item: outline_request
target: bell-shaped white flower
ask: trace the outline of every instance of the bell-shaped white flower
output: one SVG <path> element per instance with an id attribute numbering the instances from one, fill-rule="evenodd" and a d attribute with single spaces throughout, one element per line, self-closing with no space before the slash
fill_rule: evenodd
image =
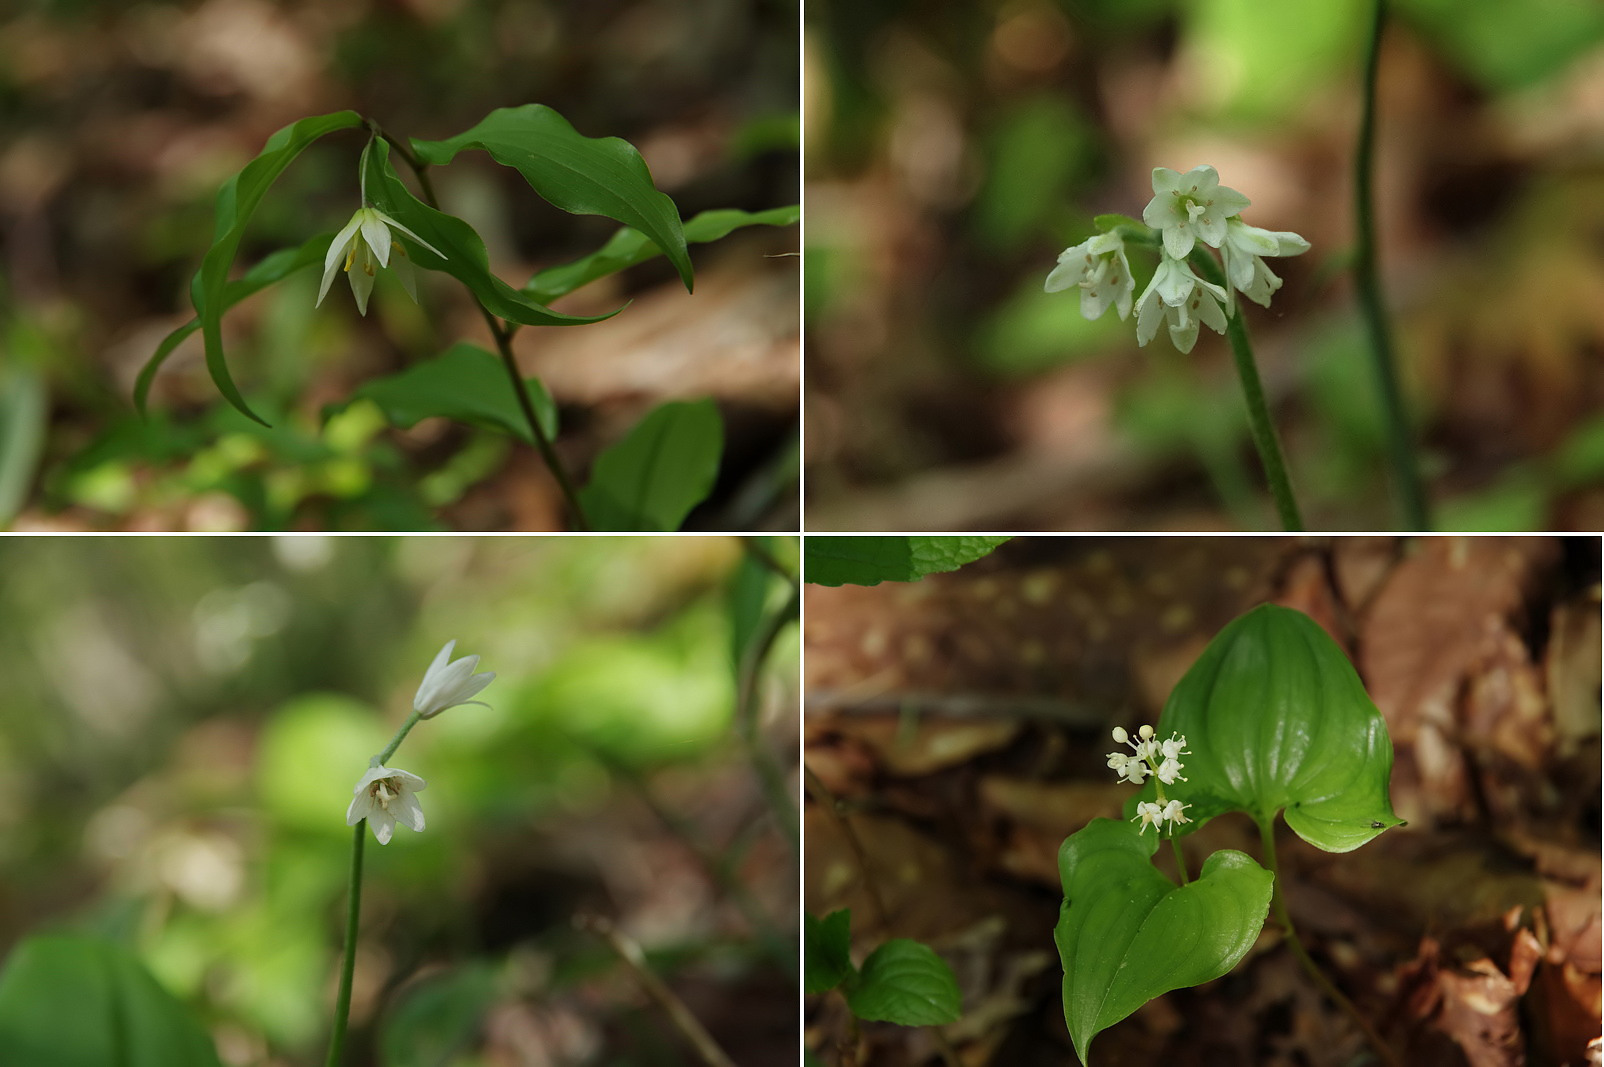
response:
<path id="1" fill-rule="evenodd" d="M 1281 287 L 1282 279 L 1269 270 L 1261 257 L 1273 257 L 1299 255 L 1309 250 L 1310 243 L 1298 234 L 1288 231 L 1270 231 L 1248 225 L 1238 218 L 1227 219 L 1225 239 L 1222 248 L 1226 275 L 1233 288 L 1262 306 L 1268 307 L 1273 293 Z"/>
<path id="2" fill-rule="evenodd" d="M 474 673 L 480 660 L 478 655 L 467 656 L 453 661 L 449 660 L 456 642 L 453 638 L 442 648 L 431 663 L 415 696 L 413 707 L 423 720 L 430 718 L 449 708 L 463 704 L 475 704 L 488 707 L 484 702 L 471 699 L 495 679 L 495 672 Z"/>
<path id="3" fill-rule="evenodd" d="M 1166 255 L 1161 260 L 1152 280 L 1141 296 L 1138 308 L 1137 336 L 1140 347 L 1152 340 L 1161 324 L 1167 325 L 1172 342 L 1179 351 L 1186 354 L 1194 347 L 1200 322 L 1223 334 L 1228 323 L 1222 305 L 1230 298 L 1226 290 L 1197 276 L 1186 262 Z"/>
<path id="4" fill-rule="evenodd" d="M 353 799 L 347 811 L 347 826 L 355 826 L 365 818 L 379 844 L 388 844 L 398 820 L 419 833 L 425 828 L 424 814 L 415 794 L 426 788 L 425 780 L 404 770 L 379 765 L 370 767 L 355 786 Z"/>
<path id="5" fill-rule="evenodd" d="M 1217 249 L 1226 237 L 1226 220 L 1239 213 L 1252 202 L 1241 193 L 1220 185 L 1217 171 L 1212 166 L 1202 165 L 1182 174 L 1165 167 L 1155 168 L 1152 175 L 1153 198 L 1143 211 L 1144 222 L 1162 232 L 1165 253 L 1177 259 L 1185 257 L 1199 240 Z"/>
<path id="6" fill-rule="evenodd" d="M 327 253 L 317 306 L 324 300 L 342 261 L 361 314 L 365 314 L 377 267 L 391 267 L 412 299 L 417 300 L 414 268 L 403 245 L 393 238 L 390 231 L 395 230 L 445 259 L 445 255 L 411 230 L 379 210 L 365 206 L 358 209 L 344 228 L 336 235 Z"/>
<path id="7" fill-rule="evenodd" d="M 1074 287 L 1080 288 L 1081 313 L 1089 320 L 1098 319 L 1109 306 L 1115 306 L 1122 320 L 1128 318 L 1132 305 L 1134 282 L 1124 248 L 1123 239 L 1116 233 L 1111 232 L 1097 235 L 1060 253 L 1056 266 L 1045 281 L 1044 291 L 1051 293 Z"/>

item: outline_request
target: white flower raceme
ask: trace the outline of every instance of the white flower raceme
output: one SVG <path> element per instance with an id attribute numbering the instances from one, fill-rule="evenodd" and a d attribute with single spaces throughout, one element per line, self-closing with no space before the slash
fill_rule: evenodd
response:
<path id="1" fill-rule="evenodd" d="M 1226 290 L 1199 277 L 1185 261 L 1165 255 L 1138 303 L 1137 339 L 1140 346 L 1144 346 L 1152 340 L 1161 324 L 1167 325 L 1172 342 L 1179 351 L 1186 353 L 1194 347 L 1200 322 L 1221 333 L 1227 328 L 1227 318 L 1222 306 L 1230 301 Z"/>
<path id="2" fill-rule="evenodd" d="M 391 267 L 412 299 L 417 300 L 414 268 L 403 246 L 390 233 L 393 228 L 443 258 L 444 254 L 408 228 L 377 209 L 365 206 L 358 209 L 347 224 L 335 237 L 325 258 L 325 267 L 317 303 L 319 307 L 330 288 L 342 258 L 360 312 L 364 315 L 376 272 L 375 261 L 378 267 Z"/>
<path id="3" fill-rule="evenodd" d="M 1138 740 L 1131 740 L 1129 733 L 1119 726 L 1112 729 L 1113 740 L 1133 748 L 1134 755 L 1117 752 L 1108 754 L 1108 767 L 1118 772 L 1123 780 L 1142 786 L 1147 775 L 1152 774 L 1164 785 L 1188 780 L 1178 773 L 1184 768 L 1179 757 L 1188 754 L 1185 736 L 1173 733 L 1168 740 L 1158 741 L 1153 726 L 1145 724 L 1138 729 Z M 1172 799 L 1167 801 L 1159 785 L 1157 802 L 1139 802 L 1132 820 L 1141 822 L 1140 831 L 1151 825 L 1162 833 L 1167 822 L 1171 830 L 1178 824 L 1193 821 L 1183 815 L 1188 805 Z"/>
<path id="4" fill-rule="evenodd" d="M 451 707 L 470 703 L 488 707 L 484 702 L 470 699 L 496 678 L 495 672 L 474 673 L 480 660 L 478 655 L 467 656 L 453 661 L 449 660 L 456 642 L 453 638 L 442 648 L 431 663 L 415 696 L 413 707 L 423 720 L 430 718 Z"/>
<path id="5" fill-rule="evenodd" d="M 1311 246 L 1307 240 L 1295 233 L 1287 231 L 1270 231 L 1248 225 L 1236 217 L 1227 220 L 1225 240 L 1222 246 L 1226 275 L 1233 288 L 1262 306 L 1269 307 L 1271 295 L 1282 286 L 1282 280 L 1267 268 L 1261 257 L 1268 256 L 1276 257 L 1298 255 L 1308 251 Z"/>
<path id="6" fill-rule="evenodd" d="M 1174 258 L 1184 258 L 1198 241 L 1218 249 L 1226 235 L 1226 220 L 1250 204 L 1250 199 L 1235 190 L 1219 185 L 1219 175 L 1212 166 L 1202 165 L 1182 174 L 1165 167 L 1155 167 L 1152 176 L 1153 197 L 1142 213 L 1144 221 L 1162 233 L 1165 253 Z"/>
<path id="7" fill-rule="evenodd" d="M 1081 313 L 1089 320 L 1096 320 L 1111 305 L 1116 307 L 1122 320 L 1128 318 L 1131 310 L 1134 285 L 1122 238 L 1116 232 L 1101 233 L 1059 254 L 1057 265 L 1045 280 L 1044 291 L 1051 293 L 1077 286 L 1080 290 Z"/>
<path id="8" fill-rule="evenodd" d="M 419 833 L 425 828 L 424 814 L 415 794 L 426 788 L 425 780 L 404 770 L 377 765 L 369 768 L 355 786 L 353 799 L 347 811 L 347 826 L 355 826 L 365 818 L 379 844 L 388 844 L 398 820 Z"/>

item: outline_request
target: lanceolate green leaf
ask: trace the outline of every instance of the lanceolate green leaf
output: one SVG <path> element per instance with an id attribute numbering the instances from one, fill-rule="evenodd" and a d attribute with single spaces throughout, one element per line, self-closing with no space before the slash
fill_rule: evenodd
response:
<path id="1" fill-rule="evenodd" d="M 80 936 L 44 935 L 27 938 L 11 950 L 0 978 L 0 1049 L 5 1063 L 44 1067 L 219 1067 L 215 1049 L 209 1037 L 181 1003 L 158 984 L 134 956 L 118 944 Z"/>
<path id="2" fill-rule="evenodd" d="M 581 259 L 539 272 L 524 286 L 523 291 L 534 299 L 548 303 L 593 281 L 654 258 L 662 253 L 646 236 L 634 229 L 627 227 L 616 232 L 601 249 Z M 751 214 L 734 208 L 704 211 L 685 223 L 684 234 L 687 243 L 705 243 L 719 240 L 737 228 L 756 225 L 786 226 L 795 224 L 800 218 L 800 207 L 794 205 Z"/>
<path id="3" fill-rule="evenodd" d="M 1253 609 L 1224 627 L 1173 690 L 1159 723 L 1158 737 L 1184 734 L 1191 753 L 1183 758 L 1188 781 L 1165 787 L 1166 797 L 1198 805 L 1187 831 L 1222 810 L 1243 810 L 1265 825 L 1282 809 L 1288 825 L 1307 842 L 1329 852 L 1349 852 L 1401 822 L 1390 806 L 1389 785 L 1393 754 L 1386 726 L 1345 654 L 1316 622 L 1296 610 L 1268 604 Z M 1143 793 L 1151 801 L 1151 779 Z"/>
<path id="4" fill-rule="evenodd" d="M 988 554 L 1009 538 L 1005 536 L 811 536 L 805 542 L 804 581 L 833 587 L 845 584 L 876 585 L 883 581 L 915 581 L 928 574 L 953 571 Z"/>
<path id="5" fill-rule="evenodd" d="M 440 416 L 505 431 L 532 445 L 535 441 L 513 393 L 511 383 L 499 357 L 470 343 L 460 343 L 436 357 L 416 364 L 399 373 L 368 381 L 357 389 L 351 399 L 368 398 L 376 402 L 391 423 L 406 430 L 425 417 Z M 539 379 L 529 378 L 528 383 L 537 418 L 549 441 L 557 435 L 557 409 L 549 393 Z"/>
<path id="6" fill-rule="evenodd" d="M 692 269 L 677 207 L 669 197 L 655 188 L 647 165 L 633 146 L 618 138 L 591 138 L 581 135 L 558 113 L 545 105 L 531 104 L 520 107 L 497 109 L 468 131 L 441 141 L 411 140 L 413 151 L 425 162 L 444 165 L 463 149 L 476 148 L 486 151 L 501 164 L 517 169 L 539 195 L 567 213 L 608 216 L 647 235 L 675 265 L 688 291 L 693 285 Z"/>
<path id="7" fill-rule="evenodd" d="M 708 496 L 716 480 L 722 449 L 722 422 L 714 401 L 706 399 L 692 402 L 669 402 L 654 409 L 621 441 L 604 452 L 595 463 L 589 483 L 578 493 L 582 505 L 595 529 L 608 531 L 676 531 L 690 510 Z"/>
<path id="8" fill-rule="evenodd" d="M 961 998 L 954 975 L 944 960 L 925 944 L 908 939 L 893 939 L 882 944 L 865 960 L 856 982 L 848 982 L 846 996 L 849 1006 L 858 1018 L 871 1021 L 884 1021 L 906 1026 L 938 1025 L 956 1021 L 961 1013 Z"/>
<path id="9" fill-rule="evenodd" d="M 373 205 L 419 235 L 444 254 L 443 258 L 397 231 L 392 237 L 405 242 L 416 266 L 449 274 L 466 284 L 493 315 L 527 325 L 580 325 L 601 321 L 618 312 L 593 317 L 571 316 L 556 312 L 515 289 L 491 272 L 484 242 L 466 221 L 433 209 L 415 197 L 395 173 L 389 161 L 390 147 L 382 138 L 375 138 L 364 151 L 361 164 L 365 190 Z"/>
<path id="10" fill-rule="evenodd" d="M 335 235 L 334 231 L 328 231 L 306 241 L 298 248 L 280 250 L 269 255 L 249 270 L 242 278 L 227 282 L 223 290 L 222 310 L 226 311 L 247 297 L 301 269 L 321 262 Z M 200 328 L 199 318 L 193 318 L 164 338 L 137 377 L 134 392 L 135 407 L 142 415 L 145 411 L 149 390 L 160 367 L 180 343 Z"/>
<path id="11" fill-rule="evenodd" d="M 217 197 L 214 239 L 191 286 L 191 295 L 203 335 L 207 368 L 224 397 L 244 415 L 266 426 L 265 421 L 252 412 L 232 380 L 224 355 L 221 333 L 221 317 L 227 305 L 226 292 L 230 268 L 249 219 L 272 183 L 309 144 L 327 133 L 360 125 L 361 116 L 348 110 L 299 120 L 271 135 L 261 153 L 221 187 Z"/>
<path id="12" fill-rule="evenodd" d="M 1239 962 L 1257 938 L 1269 908 L 1274 876 L 1244 853 L 1225 849 L 1210 856 L 1196 879 L 1183 887 L 1170 882 L 1150 861 L 1158 846 L 1157 833 L 1143 834 L 1132 823 L 1096 818 L 1060 846 L 1059 866 L 1065 897 L 1054 935 L 1064 969 L 1063 1011 L 1077 1053 L 1084 1064 L 1093 1038 L 1160 994 L 1220 978 Z"/>

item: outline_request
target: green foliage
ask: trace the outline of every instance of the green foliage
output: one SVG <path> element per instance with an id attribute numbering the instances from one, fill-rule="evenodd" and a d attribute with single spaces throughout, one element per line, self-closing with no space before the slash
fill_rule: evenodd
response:
<path id="1" fill-rule="evenodd" d="M 1395 0 L 1397 16 L 1411 23 L 1486 88 L 1507 92 L 1527 88 L 1553 76 L 1604 43 L 1604 6 L 1567 0 L 1524 0 L 1515 4 L 1505 0 Z"/>
<path id="2" fill-rule="evenodd" d="M 1064 841 L 1058 857 L 1065 898 L 1054 935 L 1064 969 L 1063 1010 L 1079 1058 L 1086 1064 L 1092 1038 L 1162 993 L 1216 979 L 1230 971 L 1254 943 L 1267 916 L 1274 876 L 1241 851 L 1220 850 L 1207 859 L 1197 880 L 1177 887 L 1151 864 L 1159 836 L 1142 834 L 1130 822 L 1096 819 Z"/>
<path id="3" fill-rule="evenodd" d="M 491 272 L 484 242 L 467 222 L 429 207 L 410 192 L 394 171 L 389 161 L 390 147 L 382 138 L 374 138 L 363 152 L 361 167 L 365 191 L 375 207 L 404 225 L 443 253 L 443 257 L 398 232 L 392 236 L 407 243 L 413 262 L 420 268 L 447 273 L 468 287 L 492 315 L 527 325 L 582 325 L 608 319 L 618 311 L 595 317 L 571 316 L 556 312 L 507 284 Z"/>
<path id="4" fill-rule="evenodd" d="M 245 228 L 262 197 L 285 168 L 309 145 L 327 133 L 358 126 L 362 120 L 356 112 L 348 110 L 299 120 L 279 130 L 268 139 L 261 153 L 222 186 L 217 197 L 214 239 L 191 286 L 191 294 L 203 335 L 207 367 L 220 392 L 238 411 L 255 421 L 267 424 L 249 408 L 232 380 L 224 355 L 221 333 L 221 318 L 228 305 L 228 274 Z"/>
<path id="5" fill-rule="evenodd" d="M 956 1021 L 961 1015 L 961 997 L 951 968 L 928 946 L 910 939 L 892 939 L 875 948 L 859 970 L 850 961 L 850 910 L 830 912 L 822 921 L 809 914 L 805 915 L 804 989 L 808 994 L 821 994 L 840 987 L 852 1012 L 860 1019 L 910 1026 L 940 1025 Z"/>
<path id="6" fill-rule="evenodd" d="M 618 231 L 597 251 L 578 260 L 538 272 L 522 289 L 535 300 L 548 303 L 597 279 L 650 260 L 663 253 L 650 239 L 638 230 L 627 227 Z M 755 213 L 732 209 L 702 211 L 683 226 L 686 243 L 705 243 L 718 240 L 739 228 L 757 225 L 784 226 L 794 225 L 800 220 L 800 206 L 794 205 Z"/>
<path id="7" fill-rule="evenodd" d="M 676 531 L 688 513 L 710 493 L 716 480 L 723 446 L 722 422 L 716 404 L 710 399 L 687 402 L 669 402 L 655 408 L 620 441 L 598 456 L 589 483 L 579 493 L 579 499 L 595 529 L 614 531 Z"/>
<path id="8" fill-rule="evenodd" d="M 831 587 L 845 584 L 876 585 L 883 581 L 914 581 L 928 574 L 951 571 L 985 556 L 1010 538 L 994 536 L 813 536 L 805 540 L 804 580 Z"/>
<path id="9" fill-rule="evenodd" d="M 7 525 L 26 502 L 44 444 L 48 407 L 47 392 L 42 372 L 32 367 L 14 363 L 0 370 L 0 527 Z"/>
<path id="10" fill-rule="evenodd" d="M 517 169 L 540 196 L 564 211 L 612 218 L 648 236 L 675 266 L 687 290 L 693 287 L 693 272 L 679 215 L 672 200 L 656 189 L 644 160 L 633 146 L 619 138 L 591 138 L 578 134 L 562 116 L 544 105 L 532 104 L 520 107 L 496 109 L 469 131 L 441 141 L 412 140 L 412 149 L 422 161 L 433 164 L 447 164 L 464 148 L 481 148 L 502 164 Z"/>
<path id="11" fill-rule="evenodd" d="M 210 1038 L 181 1003 L 158 984 L 135 956 L 115 943 L 80 936 L 41 935 L 28 938 L 12 949 L 0 979 L 0 1045 L 7 1063 L 40 1067 L 216 1067 L 220 1064 Z"/>
<path id="12" fill-rule="evenodd" d="M 461 1061 L 456 1057 L 472 1043 L 484 1013 L 496 1000 L 499 983 L 495 969 L 484 964 L 472 964 L 424 980 L 404 992 L 399 1000 L 384 1016 L 379 1037 L 380 1062 L 386 1067 L 448 1067 Z"/>
<path id="13" fill-rule="evenodd" d="M 375 401 L 391 424 L 407 430 L 424 418 L 438 416 L 505 432 L 532 445 L 535 441 L 512 390 L 506 370 L 497 355 L 464 341 L 436 357 L 415 364 L 396 374 L 367 381 L 353 393 L 352 400 L 366 398 Z M 559 415 L 554 401 L 539 378 L 526 378 L 536 416 L 549 441 L 557 435 Z"/>
<path id="14" fill-rule="evenodd" d="M 1282 808 L 1288 825 L 1307 842 L 1329 852 L 1348 852 L 1401 822 L 1390 806 L 1389 783 L 1393 752 L 1385 724 L 1344 653 L 1316 622 L 1296 610 L 1268 604 L 1251 610 L 1223 628 L 1173 690 L 1158 725 L 1158 737 L 1183 734 L 1191 751 L 1184 764 L 1189 779 L 1164 788 L 1166 797 L 1194 805 L 1186 831 L 1225 811 L 1241 810 L 1266 826 Z M 1154 801 L 1156 781 L 1148 780 L 1140 799 Z"/>

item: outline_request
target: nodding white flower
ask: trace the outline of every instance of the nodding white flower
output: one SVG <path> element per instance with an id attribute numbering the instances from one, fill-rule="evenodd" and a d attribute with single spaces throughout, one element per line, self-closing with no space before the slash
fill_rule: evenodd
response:
<path id="1" fill-rule="evenodd" d="M 1165 252 L 1173 258 L 1184 258 L 1199 240 L 1211 247 L 1219 248 L 1226 235 L 1226 219 L 1239 213 L 1252 202 L 1239 192 L 1219 185 L 1219 175 L 1213 166 L 1202 165 L 1182 174 L 1165 167 L 1155 168 L 1152 175 L 1154 196 L 1144 210 L 1143 219 L 1148 225 L 1161 230 Z"/>
<path id="2" fill-rule="evenodd" d="M 1261 257 L 1268 256 L 1277 257 L 1298 255 L 1310 250 L 1310 243 L 1298 234 L 1287 231 L 1270 231 L 1248 225 L 1236 217 L 1227 220 L 1225 239 L 1222 248 L 1226 273 L 1232 287 L 1261 306 L 1268 307 L 1273 293 L 1281 287 L 1283 281 L 1267 267 Z"/>
<path id="3" fill-rule="evenodd" d="M 1148 345 L 1162 323 L 1168 326 L 1171 341 L 1180 352 L 1189 353 L 1195 344 L 1200 322 L 1223 334 L 1228 326 L 1222 304 L 1229 303 L 1230 295 L 1226 290 L 1199 277 L 1185 261 L 1165 256 L 1139 301 L 1137 338 L 1140 346 Z"/>
<path id="4" fill-rule="evenodd" d="M 424 814 L 415 794 L 426 788 L 425 780 L 404 770 L 379 765 L 370 767 L 354 787 L 354 796 L 347 813 L 347 826 L 355 826 L 365 818 L 379 844 L 387 844 L 391 838 L 397 820 L 419 833 L 425 828 Z"/>
<path id="5" fill-rule="evenodd" d="M 1044 291 L 1050 293 L 1074 287 L 1080 288 L 1081 313 L 1089 320 L 1096 320 L 1111 305 L 1116 307 L 1121 320 L 1128 318 L 1132 305 L 1134 284 L 1121 235 L 1111 232 L 1097 235 L 1062 252 L 1044 284 Z"/>
<path id="6" fill-rule="evenodd" d="M 412 299 L 417 300 L 414 269 L 405 249 L 390 233 L 393 228 L 443 258 L 444 254 L 408 228 L 377 209 L 365 206 L 358 209 L 343 229 L 336 235 L 325 257 L 325 268 L 316 307 L 320 306 L 327 294 L 342 258 L 360 313 L 364 315 L 376 272 L 375 261 L 378 267 L 391 267 Z"/>
<path id="7" fill-rule="evenodd" d="M 430 718 L 449 708 L 463 704 L 475 704 L 488 707 L 484 702 L 470 699 L 497 677 L 494 672 L 474 673 L 481 658 L 477 655 L 467 656 L 451 662 L 450 657 L 456 643 L 453 638 L 441 649 L 429 666 L 414 698 L 413 709 L 424 719 Z"/>

